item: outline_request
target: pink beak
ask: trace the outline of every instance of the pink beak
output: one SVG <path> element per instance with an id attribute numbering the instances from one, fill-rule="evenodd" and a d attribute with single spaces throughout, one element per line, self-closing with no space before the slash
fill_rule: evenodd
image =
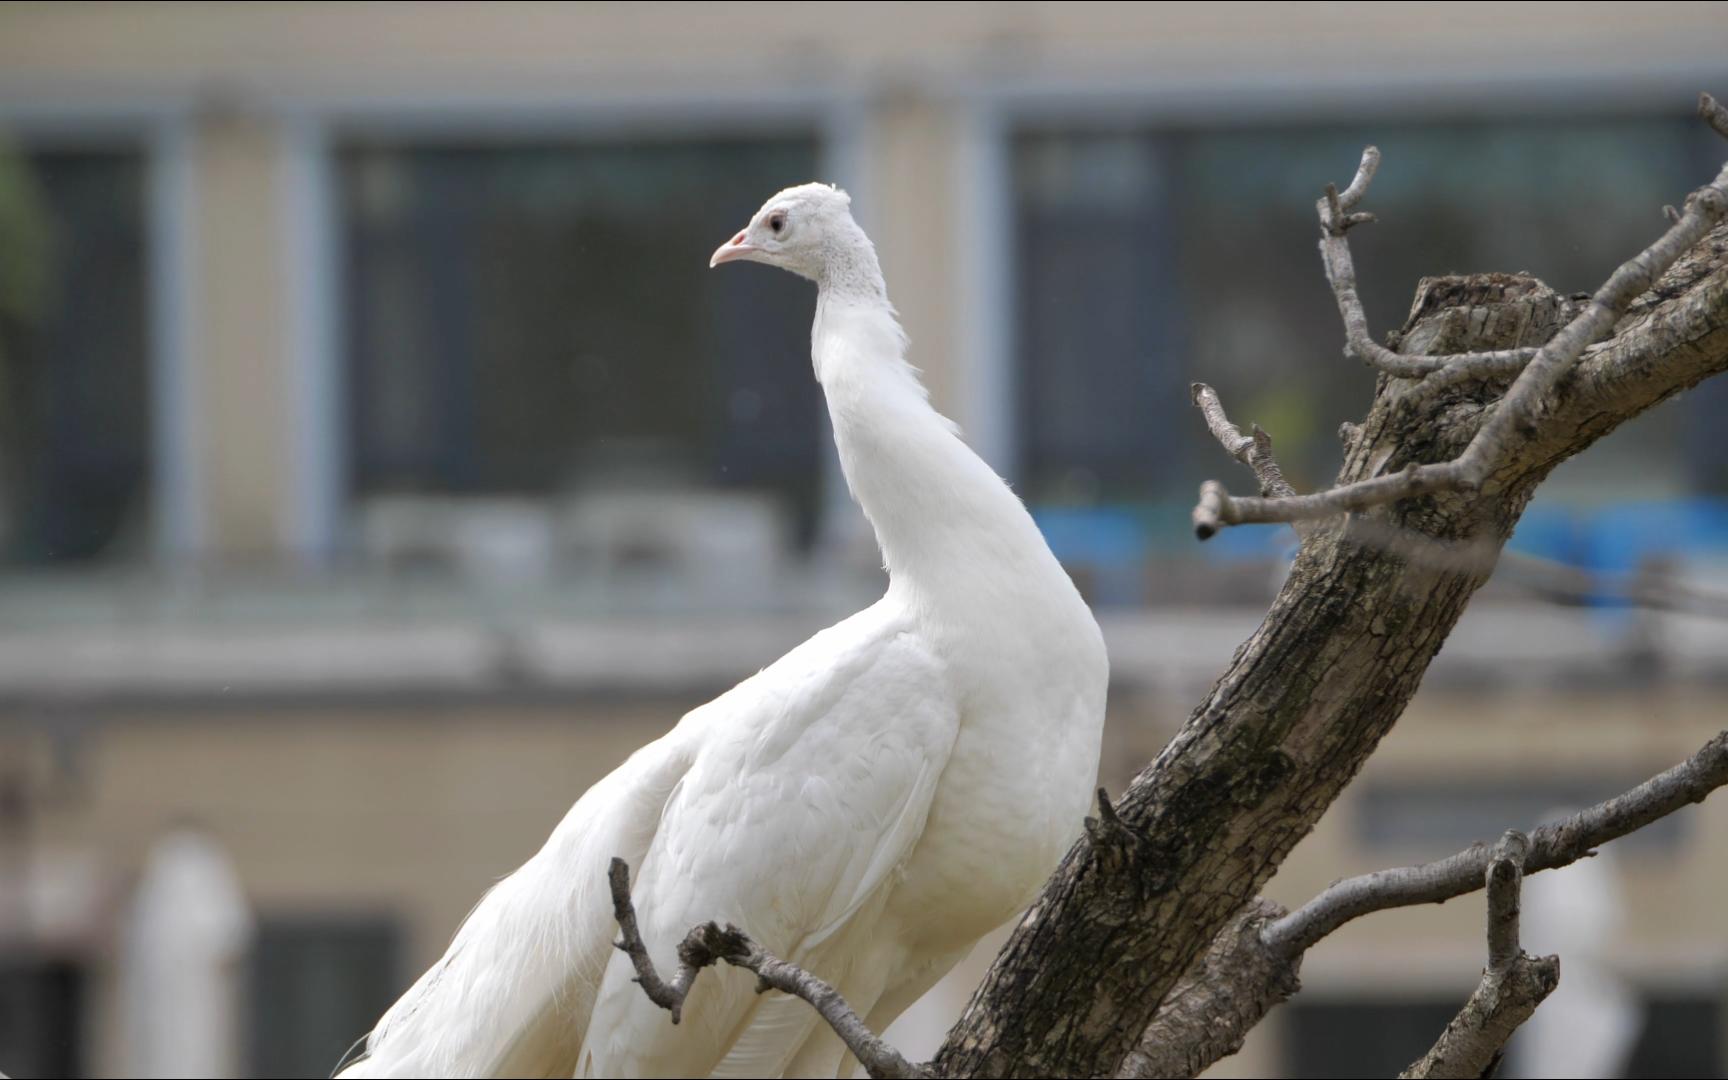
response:
<path id="1" fill-rule="evenodd" d="M 716 250 L 710 261 L 710 268 L 716 267 L 724 263 L 741 260 L 759 251 L 758 247 L 745 243 L 746 231 L 740 231 L 736 236 Z"/>

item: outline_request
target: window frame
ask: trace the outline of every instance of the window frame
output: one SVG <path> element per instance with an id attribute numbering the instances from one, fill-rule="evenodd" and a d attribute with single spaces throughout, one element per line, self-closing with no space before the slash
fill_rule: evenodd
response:
<path id="1" fill-rule="evenodd" d="M 25 99 L 0 101 L 0 128 L 23 145 L 140 152 L 144 169 L 145 314 L 150 434 L 148 447 L 150 562 L 166 568 L 189 563 L 206 548 L 208 517 L 199 464 L 196 337 L 197 307 L 195 207 L 197 201 L 194 117 L 189 103 L 169 100 L 129 102 L 95 100 L 75 102 Z"/>
<path id="2" fill-rule="evenodd" d="M 867 222 L 871 203 L 865 157 L 865 102 L 850 91 L 782 87 L 702 95 L 684 92 L 489 97 L 304 100 L 282 106 L 283 149 L 278 187 L 282 201 L 289 369 L 289 475 L 284 494 L 284 545 L 290 558 L 307 567 L 328 567 L 347 549 L 355 515 L 347 487 L 346 382 L 342 368 L 345 283 L 342 268 L 338 157 L 348 139 L 455 140 L 482 145 L 529 141 L 600 142 L 619 139 L 663 141 L 696 138 L 802 135 L 814 139 L 821 173 L 848 188 L 857 214 Z M 843 534 L 842 516 L 852 512 L 836 454 L 827 444 L 822 449 L 817 538 Z"/>
<path id="3" fill-rule="evenodd" d="M 1013 144 L 1024 131 L 1082 128 L 1097 132 L 1341 124 L 1391 117 L 1429 121 L 1482 113 L 1515 99 L 1522 116 L 1631 115 L 1674 111 L 1728 76 L 1728 63 L 1669 58 L 1636 66 L 1617 63 L 1606 50 L 1587 60 L 1571 55 L 1509 57 L 1471 70 L 1304 69 L 1272 67 L 1250 84 L 1223 71 L 1192 67 L 1178 74 L 1027 75 L 977 79 L 956 93 L 957 169 L 956 260 L 960 301 L 958 368 L 962 425 L 982 455 L 1013 483 L 1023 477 L 1015 285 Z"/>

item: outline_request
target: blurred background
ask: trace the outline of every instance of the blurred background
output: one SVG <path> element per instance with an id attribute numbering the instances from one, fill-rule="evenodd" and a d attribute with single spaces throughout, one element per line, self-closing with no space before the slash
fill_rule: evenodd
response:
<path id="1" fill-rule="evenodd" d="M 1339 461 L 1336 429 L 1371 400 L 1371 373 L 1341 356 L 1342 331 L 1315 252 L 1314 198 L 1373 141 L 1386 157 L 1369 203 L 1383 223 L 1351 234 L 1374 329 L 1396 328 L 1422 275 L 1526 269 L 1563 292 L 1588 291 L 1663 228 L 1660 211 L 1714 174 L 1726 152 L 1690 114 L 1699 89 L 1728 92 L 1728 5 L 1540 5 L 0 3 L 0 1068 L 16 1076 L 321 1076 L 443 946 L 481 891 L 532 853 L 577 794 L 689 709 L 876 596 L 884 583 L 866 525 L 844 492 L 808 360 L 809 286 L 763 267 L 710 274 L 705 260 L 776 189 L 814 178 L 841 182 L 874 240 L 935 399 L 1024 496 L 1104 624 L 1115 672 L 1103 780 L 1115 791 L 1167 740 L 1265 610 L 1293 546 L 1289 530 L 1241 529 L 1197 545 L 1186 518 L 1201 479 L 1251 483 L 1206 435 L 1186 386 L 1211 381 L 1237 420 L 1267 426 L 1299 488 L 1326 484 Z M 1398 729 L 1269 890 L 1293 904 L 1339 876 L 1436 856 L 1620 790 L 1678 761 L 1725 725 L 1728 688 L 1728 379 L 1666 403 L 1555 474 Z M 1514 1052 L 1518 1075 L 1707 1077 L 1728 1072 L 1728 800 L 1719 797 L 1530 886 L 1527 944 L 1564 953 L 1566 979 Z M 1476 981 L 1484 953 L 1480 899 L 1362 919 L 1308 954 L 1302 996 L 1273 1015 L 1219 1075 L 1388 1076 L 1424 1050 Z M 910 1053 L 928 1052 L 977 980 L 988 946 L 894 1030 Z"/>

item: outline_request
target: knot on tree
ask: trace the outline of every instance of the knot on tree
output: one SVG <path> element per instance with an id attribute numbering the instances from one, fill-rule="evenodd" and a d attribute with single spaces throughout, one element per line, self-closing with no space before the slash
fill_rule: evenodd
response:
<path id="1" fill-rule="evenodd" d="M 1101 787 L 1096 792 L 1097 816 L 1084 819 L 1084 830 L 1095 856 L 1104 870 L 1113 875 L 1121 875 L 1124 880 L 1139 880 L 1139 873 L 1125 874 L 1121 872 L 1145 865 L 1148 839 L 1122 819 L 1110 799 L 1107 790 Z"/>
<path id="2" fill-rule="evenodd" d="M 1390 335 L 1394 348 L 1408 355 L 1441 355 L 1535 346 L 1545 343 L 1564 323 L 1568 302 L 1538 278 L 1526 274 L 1483 273 L 1424 277 L 1418 283 L 1405 323 Z"/>

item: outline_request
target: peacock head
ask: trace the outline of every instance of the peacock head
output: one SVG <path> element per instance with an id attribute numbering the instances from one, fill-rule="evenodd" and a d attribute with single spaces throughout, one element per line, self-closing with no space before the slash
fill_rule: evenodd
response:
<path id="1" fill-rule="evenodd" d="M 768 200 L 745 227 L 716 251 L 709 262 L 711 267 L 734 261 L 752 261 L 783 268 L 820 283 L 826 283 L 837 266 L 855 264 L 861 251 L 870 251 L 869 263 L 875 264 L 869 242 L 850 215 L 850 197 L 835 185 L 812 183 L 784 189 Z"/>

